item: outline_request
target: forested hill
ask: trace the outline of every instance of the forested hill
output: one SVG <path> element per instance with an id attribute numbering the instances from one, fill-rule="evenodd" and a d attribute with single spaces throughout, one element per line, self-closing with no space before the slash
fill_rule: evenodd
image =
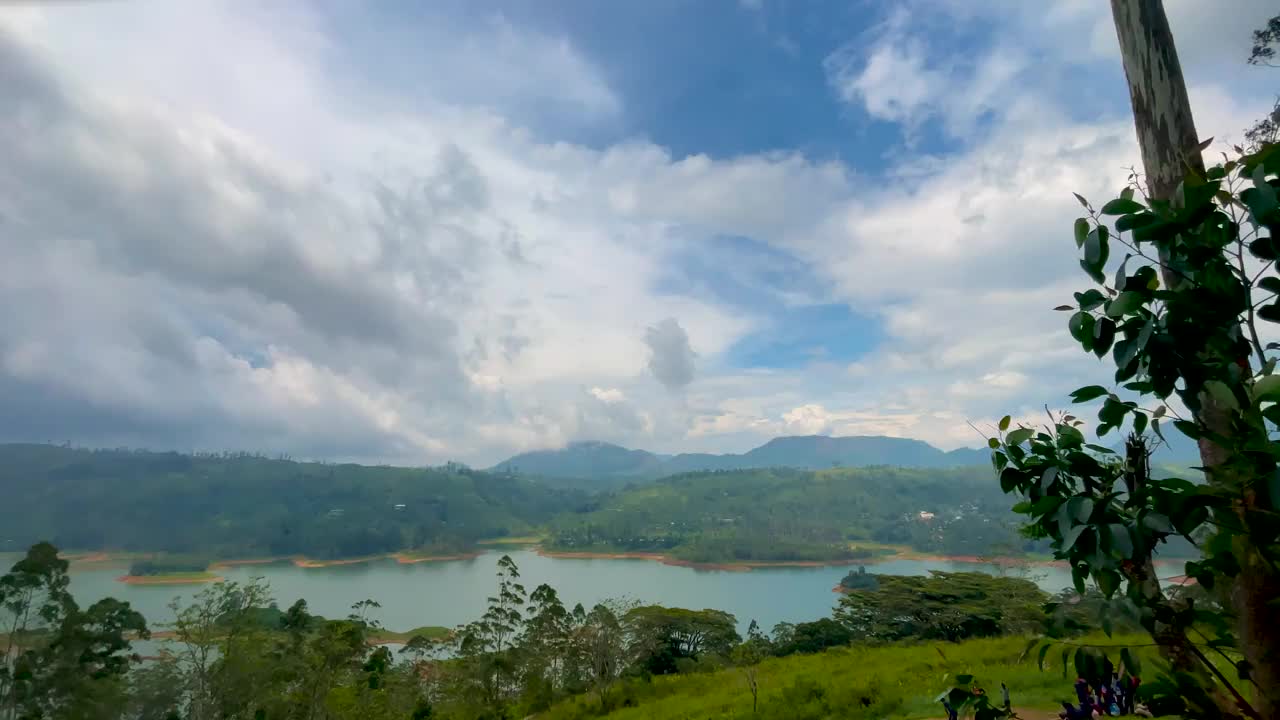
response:
<path id="1" fill-rule="evenodd" d="M 65 548 L 161 551 L 232 557 L 302 554 L 313 557 L 349 557 L 411 549 L 448 552 L 469 548 L 479 538 L 524 533 L 547 522 L 556 513 L 577 508 L 584 496 L 571 491 L 549 489 L 524 480 L 450 466 L 426 469 L 293 462 L 250 455 L 196 455 L 134 451 L 72 449 L 48 445 L 14 444 L 0 446 L 0 550 L 20 550 L 41 539 Z"/>
<path id="2" fill-rule="evenodd" d="M 617 485 L 629 480 L 648 479 L 688 472 L 783 467 L 806 469 L 825 469 L 835 466 L 854 467 L 880 465 L 906 467 L 939 468 L 989 464 L 989 450 L 963 449 L 945 452 L 919 440 L 879 436 L 789 436 L 776 438 L 743 454 L 715 454 L 697 453 L 662 455 L 600 442 L 575 442 L 562 449 L 537 451 L 517 455 L 495 466 L 493 470 L 505 473 L 556 478 L 586 478 L 605 484 Z"/>
<path id="3" fill-rule="evenodd" d="M 910 545 L 921 551 L 954 554 L 1010 554 L 1030 549 L 1031 543 L 1018 535 L 1009 512 L 1009 500 L 1000 491 L 990 468 L 916 469 L 883 467 L 839 468 L 816 471 L 778 468 L 681 474 L 596 497 L 590 512 L 559 515 L 553 523 L 549 546 L 565 551 L 660 551 L 691 562 L 752 562 L 855 559 L 877 543 Z"/>

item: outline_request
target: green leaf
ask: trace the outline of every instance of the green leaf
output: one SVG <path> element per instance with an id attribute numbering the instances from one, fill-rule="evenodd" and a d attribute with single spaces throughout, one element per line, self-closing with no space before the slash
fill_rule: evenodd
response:
<path id="1" fill-rule="evenodd" d="M 1077 218 L 1074 223 L 1074 237 L 1078 248 L 1082 248 L 1089 231 L 1089 221 L 1085 218 Z"/>
<path id="2" fill-rule="evenodd" d="M 1034 429 L 1030 428 L 1018 428 L 1008 433 L 1005 439 L 1006 444 L 1015 446 L 1023 443 L 1030 439 L 1035 433 Z"/>
<path id="3" fill-rule="evenodd" d="M 1074 519 L 1080 523 L 1087 523 L 1091 516 L 1094 509 L 1095 503 L 1091 498 L 1083 497 L 1074 497 L 1068 502 L 1074 503 L 1074 507 L 1072 511 Z"/>
<path id="4" fill-rule="evenodd" d="M 1055 311 L 1071 311 L 1077 309 L 1073 306 L 1069 305 L 1059 305 L 1054 308 Z"/>
<path id="5" fill-rule="evenodd" d="M 1099 269 L 1105 264 L 1109 254 L 1108 239 L 1109 234 L 1105 226 L 1097 226 L 1087 236 L 1084 245 L 1084 261 L 1089 265 Z"/>
<path id="6" fill-rule="evenodd" d="M 1077 193 L 1072 192 L 1074 196 L 1085 209 L 1089 209 L 1089 205 L 1087 201 L 1084 197 Z"/>
<path id="7" fill-rule="evenodd" d="M 1134 311 L 1143 306 L 1145 299 L 1141 293 L 1133 291 L 1120 292 L 1121 293 L 1106 306 L 1106 315 L 1110 317 L 1116 318 L 1133 313 Z"/>
<path id="8" fill-rule="evenodd" d="M 1100 212 L 1105 215 L 1124 215 L 1138 212 L 1143 210 L 1144 206 L 1137 202 L 1127 198 L 1122 197 L 1107 202 L 1102 208 Z"/>
<path id="9" fill-rule="evenodd" d="M 1248 246 L 1251 253 L 1256 257 L 1263 260 L 1275 260 L 1280 258 L 1280 252 L 1275 244 L 1270 237 L 1263 237 L 1253 240 Z"/>
<path id="10" fill-rule="evenodd" d="M 1097 289 L 1090 289 L 1086 291 L 1074 293 L 1074 296 L 1082 311 L 1089 311 L 1101 306 L 1106 302 L 1106 295 Z"/>
<path id="11" fill-rule="evenodd" d="M 1062 544 L 1062 551 L 1068 551 L 1073 547 L 1084 532 L 1091 528 L 1086 525 L 1076 525 L 1069 530 L 1063 537 Z"/>
<path id="12" fill-rule="evenodd" d="M 1096 321 L 1094 326 L 1092 350 L 1097 357 L 1101 358 L 1105 356 L 1115 337 L 1115 324 L 1110 318 L 1103 318 Z"/>
<path id="13" fill-rule="evenodd" d="M 1210 380 L 1204 384 L 1205 390 L 1212 399 L 1220 406 L 1224 408 L 1237 409 L 1239 404 L 1234 394 L 1231 390 L 1224 382 L 1216 380 Z"/>
<path id="14" fill-rule="evenodd" d="M 1268 375 L 1258 379 L 1254 384 L 1252 390 L 1252 396 L 1255 403 L 1270 400 L 1280 400 L 1280 375 Z"/>
<path id="15" fill-rule="evenodd" d="M 1148 422 L 1147 416 L 1143 413 L 1135 412 L 1133 420 L 1133 432 L 1141 436 L 1145 432 Z"/>
<path id="16" fill-rule="evenodd" d="M 1174 420 L 1173 423 L 1176 429 L 1192 440 L 1198 440 L 1201 435 L 1199 428 L 1194 421 L 1180 420 Z"/>
<path id="17" fill-rule="evenodd" d="M 1142 521 L 1144 526 L 1156 532 L 1169 534 L 1174 532 L 1174 528 L 1168 517 L 1162 513 L 1154 512 L 1150 512 L 1145 515 Z"/>
<path id="18" fill-rule="evenodd" d="M 1133 186 L 1128 186 L 1121 191 L 1120 196 L 1123 199 L 1128 200 L 1132 199 L 1135 192 Z"/>
<path id="19" fill-rule="evenodd" d="M 1125 525 L 1118 523 L 1113 523 L 1108 525 L 1108 529 L 1112 551 L 1116 553 L 1123 559 L 1130 559 L 1133 554 L 1133 544 L 1129 529 Z"/>
<path id="20" fill-rule="evenodd" d="M 1127 648 L 1122 648 L 1120 652 L 1121 660 L 1124 669 L 1130 676 L 1140 676 L 1142 672 L 1141 665 L 1137 655 L 1133 653 Z"/>
<path id="21" fill-rule="evenodd" d="M 989 448 L 994 450 L 1000 447 L 1000 441 L 996 438 L 989 438 L 987 442 Z"/>
<path id="22" fill-rule="evenodd" d="M 1093 334 L 1095 323 L 1094 317 L 1088 313 L 1084 312 L 1077 312 L 1070 319 L 1068 328 L 1071 335 L 1082 345 L 1085 350 L 1091 350 L 1093 343 Z"/>
<path id="23" fill-rule="evenodd" d="M 1128 260 L 1132 257 L 1130 254 L 1126 254 L 1124 259 L 1118 269 L 1117 269 L 1113 283 L 1114 287 L 1117 291 L 1121 291 L 1125 290 L 1127 278 L 1126 271 Z"/>
<path id="24" fill-rule="evenodd" d="M 1280 277 L 1272 276 L 1268 276 L 1261 279 L 1258 284 L 1257 287 L 1267 292 L 1280 294 Z"/>
<path id="25" fill-rule="evenodd" d="M 1041 646 L 1038 653 L 1037 664 L 1040 671 L 1044 671 L 1044 663 L 1046 655 L 1052 646 L 1051 643 L 1046 643 Z"/>
<path id="26" fill-rule="evenodd" d="M 1002 417 L 998 425 L 1000 431 L 1003 432 L 1007 431 L 1010 425 L 1011 421 L 1011 416 L 1007 415 Z"/>
<path id="27" fill-rule="evenodd" d="M 1280 323 L 1280 302 L 1276 302 L 1268 305 L 1261 306 L 1256 313 L 1258 317 L 1269 322 Z"/>
<path id="28" fill-rule="evenodd" d="M 1097 385 L 1080 387 L 1069 395 L 1074 403 L 1083 403 L 1105 395 L 1109 392 L 1105 387 Z"/>
<path id="29" fill-rule="evenodd" d="M 1039 487 L 1042 492 L 1046 491 L 1051 486 L 1058 476 L 1059 470 L 1057 466 L 1051 466 L 1046 469 L 1042 475 L 1039 483 Z"/>
<path id="30" fill-rule="evenodd" d="M 1095 572 L 1095 579 L 1100 589 L 1106 597 L 1110 598 L 1114 595 L 1120 584 L 1120 576 L 1116 571 L 1108 569 L 1103 569 Z"/>

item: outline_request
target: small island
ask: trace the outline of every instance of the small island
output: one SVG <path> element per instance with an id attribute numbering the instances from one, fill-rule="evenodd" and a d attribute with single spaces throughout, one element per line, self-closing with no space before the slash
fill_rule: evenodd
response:
<path id="1" fill-rule="evenodd" d="M 136 585 L 182 585 L 218 582 L 224 578 L 210 571 L 210 561 L 204 558 L 171 556 L 167 557 L 134 560 L 130 565 L 128 574 L 117 578 L 120 582 Z"/>

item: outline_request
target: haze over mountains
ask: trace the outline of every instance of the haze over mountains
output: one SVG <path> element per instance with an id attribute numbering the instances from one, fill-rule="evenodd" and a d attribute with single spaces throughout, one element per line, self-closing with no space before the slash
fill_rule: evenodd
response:
<path id="1" fill-rule="evenodd" d="M 512 457 L 494 466 L 492 471 L 537 476 L 575 478 L 648 479 L 685 472 L 780 467 L 816 469 L 844 466 L 890 465 L 908 467 L 935 468 L 977 465 L 989 463 L 989 450 L 968 448 L 945 451 L 919 440 L 881 436 L 787 436 L 773 439 L 743 454 L 688 453 L 673 455 L 658 454 L 602 442 L 575 442 L 562 449 L 527 452 Z"/>

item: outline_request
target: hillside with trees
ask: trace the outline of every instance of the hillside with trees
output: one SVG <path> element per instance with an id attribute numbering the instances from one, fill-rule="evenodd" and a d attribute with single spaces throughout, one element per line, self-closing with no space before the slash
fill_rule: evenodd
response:
<path id="1" fill-rule="evenodd" d="M 924 552 L 962 554 L 1018 553 L 1035 547 L 1008 520 L 1008 502 L 990 482 L 990 468 L 948 470 L 871 467 L 812 471 L 780 468 L 682 474 L 591 499 L 588 512 L 559 515 L 552 523 L 548 546 L 561 551 L 662 552 L 691 562 L 765 562 L 873 558 L 874 550 L 849 547 L 861 541 L 869 547 L 879 543 L 905 544 Z"/>
<path id="2" fill-rule="evenodd" d="M 46 445 L 0 445 L 0 549 L 15 551 L 42 539 L 70 548 L 162 552 L 220 558 L 296 555 L 320 558 L 355 557 L 399 551 L 454 552 L 471 548 L 477 539 L 528 532 L 583 502 L 580 493 L 550 489 L 524 480 L 474 471 L 455 465 L 433 468 L 409 468 L 295 462 L 246 454 L 202 455 L 111 450 L 89 451 Z"/>

